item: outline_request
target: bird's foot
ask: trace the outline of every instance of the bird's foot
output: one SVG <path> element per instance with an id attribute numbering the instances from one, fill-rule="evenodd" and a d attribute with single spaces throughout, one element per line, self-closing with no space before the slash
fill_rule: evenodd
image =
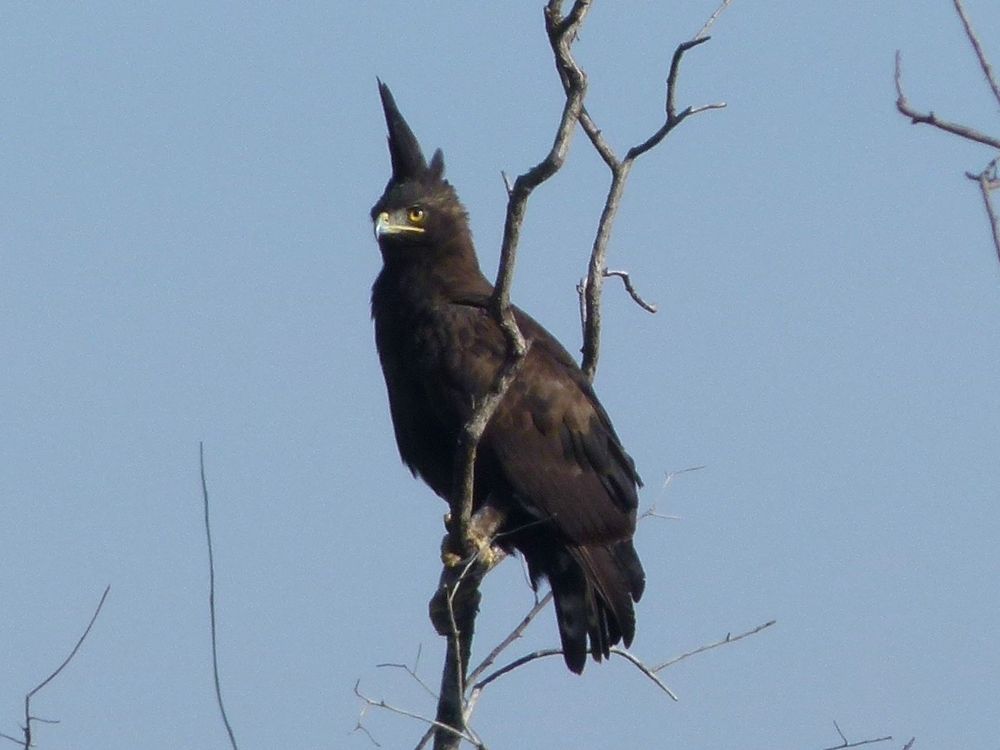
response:
<path id="1" fill-rule="evenodd" d="M 455 568 L 469 563 L 479 568 L 478 575 L 483 575 L 497 565 L 506 555 L 502 548 L 494 543 L 496 534 L 503 520 L 501 516 L 490 508 L 484 508 L 473 515 L 464 539 L 457 539 L 457 531 L 452 524 L 452 514 L 445 514 L 445 525 L 448 532 L 442 540 L 441 549 L 441 560 L 446 568 Z"/>
<path id="2" fill-rule="evenodd" d="M 489 508 L 484 508 L 473 515 L 463 539 L 458 539 L 450 514 L 444 518 L 449 532 L 442 540 L 441 557 L 444 567 L 438 589 L 429 603 L 429 614 L 436 631 L 443 636 L 449 636 L 473 617 L 478 608 L 480 599 L 479 584 L 483 577 L 507 555 L 502 548 L 494 543 L 496 534 L 503 520 L 501 515 Z"/>

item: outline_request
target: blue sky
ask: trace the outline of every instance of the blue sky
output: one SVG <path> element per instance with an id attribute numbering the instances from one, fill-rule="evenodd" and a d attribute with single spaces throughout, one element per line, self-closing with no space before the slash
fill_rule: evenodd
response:
<path id="1" fill-rule="evenodd" d="M 425 615 L 437 574 L 443 504 L 404 470 L 395 452 L 367 304 L 379 260 L 367 214 L 390 173 L 375 78 L 386 79 L 426 150 L 443 147 L 449 176 L 468 207 L 484 268 L 493 274 L 503 215 L 502 170 L 515 175 L 545 154 L 562 103 L 536 3 L 390 3 L 18 5 L 0 10 L 0 74 L 3 114 L 0 244 L 0 508 L 0 732 L 17 735 L 23 695 L 66 656 L 107 583 L 113 590 L 89 640 L 69 669 L 34 702 L 38 714 L 62 723 L 37 727 L 39 748 L 226 747 L 212 692 L 197 443 L 205 441 L 216 545 L 220 660 L 228 706 L 242 747 L 367 748 L 352 688 L 430 715 L 433 703 L 405 674 L 375 666 L 420 657 L 420 674 L 436 684 L 442 648 Z M 610 265 L 627 269 L 660 313 L 648 316 L 609 283 L 598 390 L 647 483 L 641 501 L 682 520 L 643 523 L 636 540 L 649 577 L 633 651 L 651 663 L 774 618 L 777 625 L 747 641 L 684 662 L 663 675 L 682 700 L 672 705 L 627 664 L 592 665 L 577 679 L 554 660 L 524 668 L 485 693 L 474 724 L 491 747 L 825 747 L 839 743 L 832 720 L 851 738 L 917 736 L 917 747 L 994 747 L 1000 651 L 992 634 L 1000 591 L 1000 388 L 1000 273 L 980 200 L 963 171 L 981 169 L 995 154 L 905 121 L 893 109 L 892 54 L 900 48 L 911 103 L 997 134 L 997 111 L 949 2 L 736 3 L 683 66 L 679 105 L 726 101 L 727 109 L 694 117 L 636 165 L 612 240 Z M 591 82 L 588 108 L 620 152 L 660 125 L 663 81 L 673 47 L 697 31 L 716 3 L 596 3 L 576 51 Z M 607 181 L 606 170 L 579 133 L 565 170 L 535 194 L 526 221 L 513 297 L 574 351 L 580 346 L 574 284 L 582 274 Z M 508 561 L 486 581 L 477 647 L 495 643 L 533 602 L 517 561 Z M 384 747 L 412 747 L 423 728 L 401 717 L 369 711 L 365 725 Z M 1000 8 L 988 0 L 966 0 L 989 54 L 1000 65 Z M 556 643 L 552 613 L 544 614 L 511 656 Z M 662 488 L 664 474 L 698 464 L 706 467 Z"/>

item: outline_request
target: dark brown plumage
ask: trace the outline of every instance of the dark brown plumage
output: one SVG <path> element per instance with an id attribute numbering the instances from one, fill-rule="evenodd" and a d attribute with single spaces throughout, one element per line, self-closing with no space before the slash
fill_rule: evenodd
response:
<path id="1" fill-rule="evenodd" d="M 606 413 L 579 367 L 557 340 L 529 316 L 514 307 L 515 318 L 530 347 L 523 366 L 483 435 L 476 462 L 475 510 L 489 506 L 503 517 L 498 543 L 525 555 L 533 586 L 544 576 L 552 587 L 565 661 L 570 670 L 581 673 L 589 651 L 598 662 L 620 640 L 629 646 L 635 631 L 634 605 L 644 590 L 644 573 L 631 541 L 635 526 L 639 478 Z M 505 355 L 505 339 L 487 307 L 493 287 L 480 271 L 465 212 L 452 186 L 443 179 L 444 163 L 439 149 L 428 164 L 386 85 L 379 83 L 389 134 L 392 177 L 371 213 L 384 265 L 373 286 L 372 307 L 377 347 L 384 374 L 397 444 L 404 463 L 442 498 L 451 496 L 457 437 L 477 401 L 491 385 Z"/>

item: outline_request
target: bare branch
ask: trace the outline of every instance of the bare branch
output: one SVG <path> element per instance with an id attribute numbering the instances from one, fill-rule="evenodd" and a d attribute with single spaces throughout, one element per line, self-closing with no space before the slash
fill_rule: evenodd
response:
<path id="1" fill-rule="evenodd" d="M 205 469 L 203 442 L 199 442 L 199 461 L 204 513 L 204 525 L 206 534 L 209 570 L 209 598 L 210 634 L 212 657 L 213 679 L 217 705 L 231 745 L 234 750 L 238 750 L 236 739 L 225 709 L 222 696 L 218 662 L 215 593 L 215 578 L 213 544 L 210 526 L 209 501 Z"/>
<path id="2" fill-rule="evenodd" d="M 626 651 L 617 647 L 613 647 L 610 652 L 618 655 L 626 659 L 644 674 L 648 678 L 652 681 L 674 701 L 678 701 L 676 694 L 660 679 L 656 673 L 637 658 Z"/>
<path id="3" fill-rule="evenodd" d="M 478 699 L 478 695 L 491 683 L 503 676 L 527 664 L 540 659 L 564 654 L 561 648 L 549 648 L 535 651 L 518 658 L 496 670 L 475 684 L 472 689 L 472 695 Z M 678 700 L 676 694 L 655 674 L 656 670 L 649 668 L 639 659 L 625 650 L 617 647 L 612 647 L 609 652 L 623 658 L 634 666 L 652 681 L 674 701 Z"/>
<path id="4" fill-rule="evenodd" d="M 405 671 L 415 681 L 434 699 L 437 700 L 438 696 L 423 680 L 417 673 L 417 665 L 418 667 L 422 647 L 418 647 L 418 651 L 414 661 L 413 667 L 403 663 L 382 663 L 376 664 L 376 668 L 395 668 Z"/>
<path id="5" fill-rule="evenodd" d="M 32 747 L 32 722 L 51 723 L 58 723 L 57 721 L 45 719 L 31 714 L 31 700 L 37 694 L 62 673 L 62 672 L 75 656 L 90 632 L 103 607 L 110 590 L 109 584 L 104 591 L 84 631 L 69 654 L 59 665 L 55 670 L 25 695 L 24 704 L 24 716 L 25 722 L 22 728 L 23 736 L 23 742 L 7 735 L 1 735 L 7 739 L 22 743 L 25 750 Z"/>
<path id="6" fill-rule="evenodd" d="M 451 726 L 410 711 L 398 707 L 388 703 L 383 699 L 376 700 L 365 695 L 360 691 L 360 678 L 354 686 L 355 695 L 364 702 L 367 706 L 380 708 L 396 714 L 426 723 L 440 732 L 452 734 L 459 740 L 465 740 L 471 743 L 477 748 L 485 750 L 486 746 L 477 738 L 466 732 L 458 730 Z M 363 728 L 359 718 L 359 726 Z"/>
<path id="7" fill-rule="evenodd" d="M 1000 217 L 994 209 L 991 198 L 991 192 L 1000 188 L 1000 180 L 998 180 L 998 162 L 1000 158 L 992 160 L 987 167 L 978 174 L 966 173 L 966 177 L 974 181 L 979 185 L 981 194 L 990 225 L 993 240 L 998 260 L 1000 260 Z"/>
<path id="8" fill-rule="evenodd" d="M 670 486 L 677 475 L 701 470 L 706 468 L 706 465 L 697 465 L 666 473 L 662 488 L 665 489 Z"/>
<path id="9" fill-rule="evenodd" d="M 706 36 L 711 28 L 721 15 L 728 7 L 731 4 L 732 0 L 723 0 L 714 13 L 712 14 L 699 31 L 693 38 L 695 39 L 699 39 Z"/>
<path id="10" fill-rule="evenodd" d="M 548 0 L 545 7 L 545 26 L 566 100 L 551 148 L 543 160 L 511 182 L 503 175 L 508 197 L 500 259 L 490 310 L 505 335 L 507 352 L 493 385 L 476 406 L 472 417 L 461 432 L 456 457 L 447 550 L 452 558 L 473 560 L 460 574 L 455 565 L 445 565 L 438 591 L 447 600 L 448 628 L 438 631 L 449 636 L 436 722 L 456 730 L 449 733 L 435 727 L 435 750 L 456 749 L 470 706 L 462 707 L 467 684 L 466 675 L 479 598 L 478 587 L 490 564 L 481 557 L 472 529 L 475 462 L 479 441 L 525 358 L 528 348 L 510 309 L 509 296 L 519 237 L 528 201 L 533 190 L 556 173 L 564 163 L 576 122 L 580 124 L 612 172 L 612 181 L 593 246 L 584 293 L 585 327 L 583 369 L 588 378 L 593 380 L 599 346 L 601 286 L 606 275 L 619 275 L 634 300 L 652 313 L 656 309 L 638 295 L 625 272 L 608 272 L 605 264 L 606 248 L 627 176 L 635 159 L 661 142 L 671 130 L 692 114 L 725 106 L 720 104 L 689 107 L 678 114 L 674 108 L 674 96 L 680 61 L 685 51 L 707 40 L 704 34 L 731 0 L 725 0 L 700 33 L 703 37 L 683 43 L 674 53 L 667 81 L 667 121 L 651 138 L 632 148 L 620 162 L 583 106 L 587 85 L 586 76 L 570 52 L 592 0 L 576 0 L 565 18 L 562 14 L 563 0 Z M 485 670 L 520 633 L 517 628 L 480 667 Z M 544 604 L 539 603 L 523 627 Z M 474 688 L 471 703 L 479 696 Z"/>
<path id="11" fill-rule="evenodd" d="M 543 597 L 539 599 L 513 630 L 505 637 L 469 675 L 469 681 L 474 682 L 487 670 L 506 649 L 522 636 L 528 626 L 549 603 L 554 596 L 550 589 Z"/>
<path id="12" fill-rule="evenodd" d="M 721 646 L 730 644 L 755 634 L 763 630 L 776 624 L 776 620 L 772 620 L 755 627 L 750 630 L 734 636 L 728 633 L 724 638 L 718 641 L 704 645 L 675 657 L 664 662 L 652 669 L 655 674 L 687 658 Z"/>
<path id="13" fill-rule="evenodd" d="M 638 305 L 647 311 L 655 314 L 658 308 L 656 304 L 645 301 L 638 293 L 633 284 L 629 273 L 622 270 L 615 270 L 605 269 L 604 274 L 605 278 L 610 277 L 617 277 L 621 278 L 625 287 L 627 292 Z"/>
<path id="14" fill-rule="evenodd" d="M 999 105 L 1000 103 L 1000 85 L 985 54 L 977 34 L 966 12 L 961 0 L 953 0 L 957 12 L 961 20 L 967 36 L 974 50 L 985 77 Z"/>
<path id="15" fill-rule="evenodd" d="M 611 172 L 611 181 L 592 248 L 586 280 L 577 288 L 581 298 L 583 339 L 581 367 L 589 380 L 593 380 L 599 359 L 601 325 L 600 306 L 604 278 L 609 275 L 606 265 L 607 249 L 612 228 L 630 171 L 636 159 L 656 146 L 677 126 L 692 114 L 725 107 L 725 103 L 711 104 L 687 108 L 679 113 L 675 112 L 676 88 L 681 59 L 686 51 L 707 41 L 705 33 L 732 0 L 725 0 L 696 37 L 679 45 L 673 55 L 666 83 L 666 120 L 660 128 L 643 142 L 629 149 L 624 158 L 620 161 L 586 108 L 582 108 L 578 120 L 592 144 Z M 652 313 L 656 310 L 642 301 L 628 285 L 627 277 L 623 277 L 627 289 L 636 301 Z"/>
<path id="16" fill-rule="evenodd" d="M 850 748 L 892 740 L 892 736 L 886 736 L 862 740 L 861 741 L 849 742 L 836 721 L 833 721 L 835 728 L 843 743 L 823 749 L 825 750 L 842 750 L 845 748 Z"/>
<path id="17" fill-rule="evenodd" d="M 965 139 L 1000 149 L 1000 139 L 988 135 L 964 125 L 940 119 L 932 112 L 922 113 L 916 110 L 911 106 L 902 89 L 901 54 L 897 49 L 895 60 L 895 83 L 897 94 L 896 106 L 899 112 L 910 119 L 913 124 L 927 124 L 943 131 L 951 133 Z"/>
<path id="18" fill-rule="evenodd" d="M 663 520 L 682 520 L 682 516 L 663 514 L 658 512 L 655 503 L 648 508 L 639 516 L 639 520 L 647 518 L 653 518 Z"/>
<path id="19" fill-rule="evenodd" d="M 590 0 L 576 0 L 567 16 L 562 17 L 562 0 L 549 0 L 545 8 L 545 26 L 557 67 L 566 89 L 565 103 L 551 148 L 543 160 L 517 178 L 508 189 L 508 201 L 498 271 L 491 303 L 491 312 L 504 333 L 508 351 L 490 391 L 477 403 L 472 417 L 461 432 L 456 453 L 454 492 L 450 500 L 452 521 L 449 536 L 450 551 L 464 559 L 477 551 L 470 531 L 474 494 L 474 476 L 477 448 L 486 427 L 520 368 L 528 348 L 511 311 L 509 300 L 518 243 L 528 200 L 533 190 L 554 175 L 563 166 L 586 91 L 586 78 L 571 55 L 571 47 L 590 7 Z M 479 599 L 478 585 L 488 570 L 487 563 L 477 557 L 474 569 L 457 577 L 455 570 L 445 566 L 440 587 L 449 592 L 449 610 L 459 586 L 464 585 L 460 611 L 452 613 L 453 631 L 449 638 L 439 697 L 437 722 L 455 728 L 456 732 L 444 732 L 438 727 L 435 733 L 435 750 L 451 750 L 458 746 L 462 725 L 465 679 Z"/>
<path id="20" fill-rule="evenodd" d="M 933 112 L 923 113 L 916 110 L 909 104 L 902 87 L 901 54 L 897 49 L 895 57 L 895 73 L 894 77 L 897 94 L 896 106 L 899 112 L 910 119 L 913 124 L 928 124 L 938 129 L 971 141 L 1000 149 L 1000 139 L 983 133 L 970 127 L 940 119 Z M 994 246 L 999 261 L 1000 259 L 1000 221 L 991 201 L 991 191 L 998 188 L 997 173 L 997 159 L 993 159 L 979 174 L 965 173 L 968 178 L 978 183 L 990 225 Z M 976 33 L 966 13 L 961 0 L 953 0 L 956 9 L 985 76 L 996 99 L 1000 104 L 1000 85 L 986 57 Z"/>

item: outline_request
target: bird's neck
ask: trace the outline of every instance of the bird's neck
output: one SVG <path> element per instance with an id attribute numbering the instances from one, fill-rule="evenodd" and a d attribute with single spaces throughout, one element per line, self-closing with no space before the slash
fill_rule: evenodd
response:
<path id="1" fill-rule="evenodd" d="M 432 247 L 415 247 L 411 245 L 400 253 L 390 248 L 383 248 L 383 268 L 375 287 L 384 286 L 384 291 L 412 304 L 422 305 L 453 301 L 471 295 L 489 295 L 492 291 L 492 286 L 482 273 L 471 242 L 457 241 Z"/>

